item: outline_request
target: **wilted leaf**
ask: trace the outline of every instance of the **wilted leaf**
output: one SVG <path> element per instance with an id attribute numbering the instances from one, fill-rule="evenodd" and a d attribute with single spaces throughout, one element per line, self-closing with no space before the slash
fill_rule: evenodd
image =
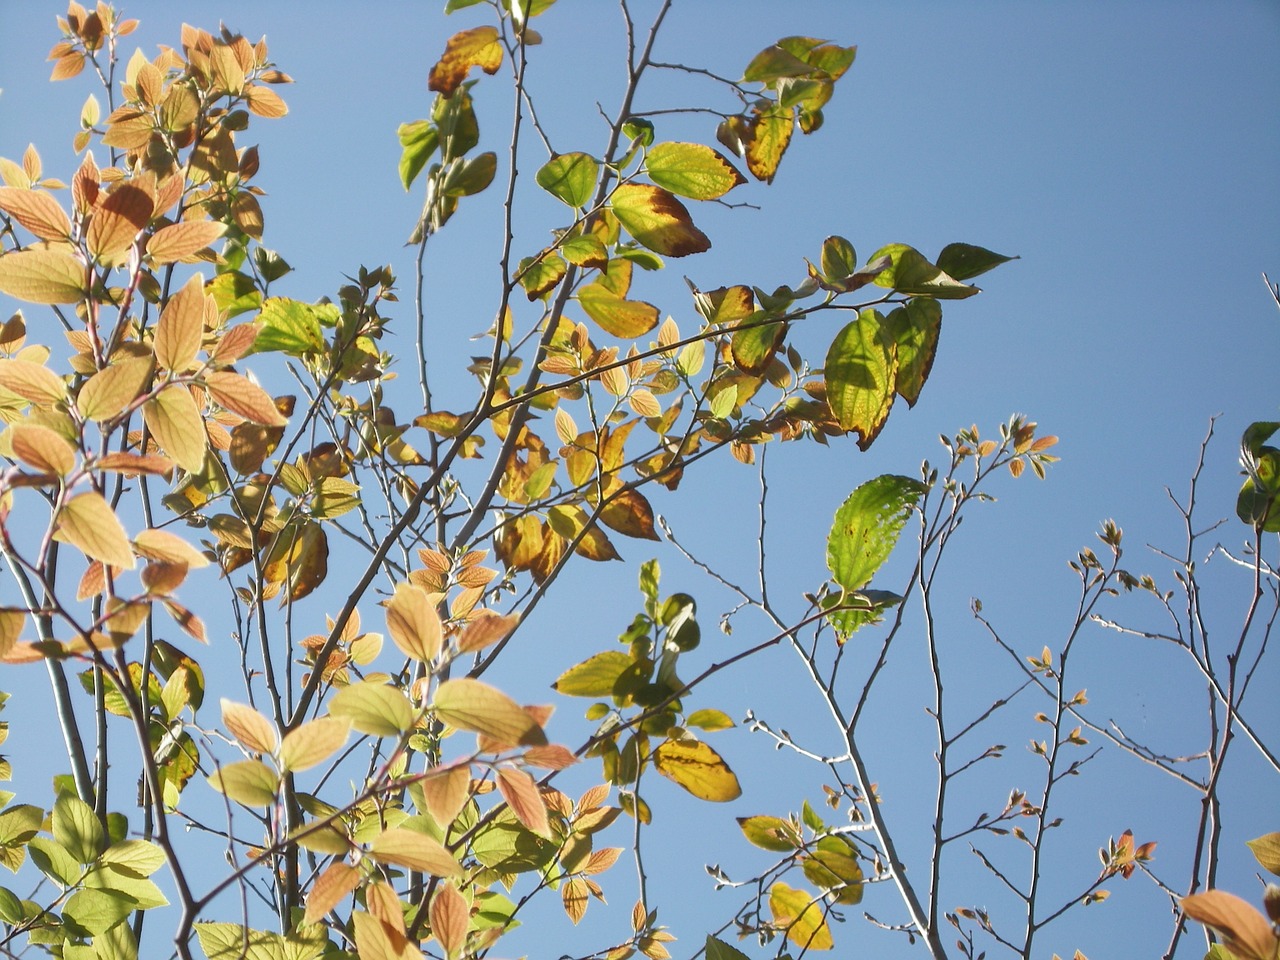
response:
<path id="1" fill-rule="evenodd" d="M 611 208 L 624 228 L 643 246 L 665 256 L 681 257 L 710 250 L 711 242 L 693 223 L 686 208 L 669 192 L 657 186 L 631 183 L 618 186 L 611 197 Z"/>
<path id="2" fill-rule="evenodd" d="M 544 745 L 547 741 L 543 729 L 522 707 L 504 693 L 480 681 L 467 678 L 446 680 L 437 689 L 431 706 L 440 720 L 455 727 L 472 731 L 507 745 Z"/>
<path id="3" fill-rule="evenodd" d="M 58 527 L 55 537 L 81 550 L 87 556 L 115 567 L 134 569 L 135 559 L 123 526 L 112 509 L 100 494 L 90 491 L 78 495 L 66 501 L 58 515 Z"/>
<path id="4" fill-rule="evenodd" d="M 715 802 L 726 802 L 741 796 L 741 789 L 736 776 L 722 758 L 708 745 L 701 741 L 666 740 L 653 751 L 654 766 L 660 772 L 700 799 Z"/>
<path id="5" fill-rule="evenodd" d="M 757 114 L 746 121 L 743 139 L 745 158 L 749 172 L 758 179 L 766 183 L 771 183 L 775 177 L 783 155 L 788 147 L 794 131 L 794 117 L 792 109 L 775 105 Z"/>
<path id="6" fill-rule="evenodd" d="M 429 89 L 450 98 L 465 79 L 472 67 L 480 67 L 487 74 L 493 75 L 501 65 L 503 54 L 496 27 L 486 25 L 457 33 L 448 40 L 445 51 L 440 60 L 431 68 L 428 84 Z"/>

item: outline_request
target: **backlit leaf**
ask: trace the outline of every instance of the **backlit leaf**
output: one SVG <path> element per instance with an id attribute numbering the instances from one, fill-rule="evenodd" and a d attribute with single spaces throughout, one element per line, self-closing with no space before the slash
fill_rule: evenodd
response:
<path id="1" fill-rule="evenodd" d="M 55 537 L 81 550 L 87 556 L 119 568 L 134 569 L 135 559 L 123 526 L 112 509 L 100 494 L 90 491 L 76 495 L 66 502 L 58 515 L 58 527 Z"/>
<path id="2" fill-rule="evenodd" d="M 768 109 L 758 113 L 747 121 L 744 132 L 743 144 L 748 171 L 756 178 L 766 183 L 771 183 L 775 177 L 782 158 L 792 138 L 794 127 L 793 110 L 773 105 Z"/>
<path id="3" fill-rule="evenodd" d="M 351 723 L 346 717 L 324 716 L 305 723 L 285 735 L 280 746 L 280 758 L 284 770 L 294 772 L 305 770 L 324 762 L 341 748 L 348 740 Z"/>
<path id="4" fill-rule="evenodd" d="M 220 702 L 223 725 L 235 738 L 240 744 L 252 752 L 270 755 L 274 752 L 279 742 L 277 731 L 273 723 L 252 707 L 222 698 Z"/>
<path id="5" fill-rule="evenodd" d="M 204 330 L 204 277 L 196 272 L 180 290 L 173 294 L 157 322 L 154 345 L 156 359 L 160 366 L 178 373 L 184 372 L 194 361 L 200 348 Z"/>
<path id="6" fill-rule="evenodd" d="M 775 924 L 786 929 L 786 936 L 804 950 L 830 950 L 833 946 L 833 940 L 824 918 L 820 902 L 815 902 L 807 892 L 792 888 L 779 881 L 770 888 L 769 907 Z"/>
<path id="7" fill-rule="evenodd" d="M 442 644 L 443 630 L 440 617 L 425 590 L 411 583 L 403 582 L 397 585 L 394 596 L 386 605 L 386 619 L 388 630 L 397 647 L 407 656 L 420 662 L 429 663 L 439 655 Z"/>
<path id="8" fill-rule="evenodd" d="M 330 702 L 330 714 L 347 719 L 357 731 L 375 736 L 397 736 L 413 728 L 416 711 L 405 695 L 399 690 L 376 681 L 366 681 L 351 684 L 339 690 Z"/>
<path id="9" fill-rule="evenodd" d="M 280 412 L 274 400 L 260 387 L 244 376 L 227 371 L 215 371 L 205 375 L 204 383 L 215 401 L 224 408 L 252 422 L 271 427 L 281 427 L 287 425 L 287 420 Z"/>
<path id="10" fill-rule="evenodd" d="M 82 416 L 91 421 L 100 422 L 116 417 L 129 404 L 141 394 L 153 371 L 153 361 L 149 356 L 114 361 L 84 382 L 76 399 L 76 406 Z"/>
<path id="11" fill-rule="evenodd" d="M 36 190 L 27 190 L 10 187 L 0 187 L 0 209 L 11 215 L 14 220 L 40 239 L 53 241 L 68 240 L 71 236 L 71 224 L 66 214 L 54 198 L 47 192 Z"/>
<path id="12" fill-rule="evenodd" d="M 450 98 L 465 79 L 472 67 L 480 67 L 487 74 L 493 75 L 501 65 L 503 54 L 497 29 L 486 25 L 457 33 L 448 40 L 443 56 L 431 69 L 428 82 L 429 89 Z"/>
<path id="13" fill-rule="evenodd" d="M 706 960 L 751 960 L 748 956 L 732 946 L 708 934 L 705 943 L 705 954 Z"/>
<path id="14" fill-rule="evenodd" d="M 1275 960 L 1278 943 L 1277 938 L 1266 918 L 1248 902 L 1237 896 L 1220 890 L 1210 890 L 1185 897 L 1180 901 L 1183 911 L 1188 917 L 1217 931 L 1223 938 L 1228 949 L 1240 960 Z"/>
<path id="15" fill-rule="evenodd" d="M 41 472 L 65 476 L 75 467 L 75 449 L 56 431 L 40 425 L 19 423 L 12 426 L 8 434 L 14 455 Z"/>
<path id="16" fill-rule="evenodd" d="M 911 298 L 905 306 L 894 310 L 886 319 L 897 345 L 897 364 L 894 388 L 897 394 L 903 397 L 910 406 L 914 406 L 930 373 L 936 355 L 942 318 L 942 308 L 936 299 L 925 297 Z"/>
<path id="17" fill-rule="evenodd" d="M 86 266 L 73 256 L 56 249 L 29 249 L 9 252 L 0 257 L 0 291 L 22 301 L 40 304 L 77 304 L 86 295 Z"/>
<path id="18" fill-rule="evenodd" d="M 653 509 L 646 498 L 636 490 L 623 488 L 610 497 L 600 514 L 600 520 L 611 529 L 630 537 L 643 539 L 656 540 L 661 539 L 655 530 Z"/>
<path id="19" fill-rule="evenodd" d="M 235 802 L 254 807 L 265 807 L 274 804 L 280 784 L 278 774 L 259 760 L 244 760 L 225 765 L 214 771 L 207 779 L 213 788 Z"/>
<path id="20" fill-rule="evenodd" d="M 762 815 L 738 818 L 738 823 L 747 841 L 762 849 L 775 852 L 788 852 L 800 848 L 802 841 L 795 829 L 789 822 L 777 817 Z"/>
<path id="21" fill-rule="evenodd" d="M 206 566 L 209 562 L 207 557 L 180 537 L 167 530 L 150 528 L 140 532 L 134 539 L 135 552 L 140 556 L 151 560 L 197 568 Z"/>
<path id="22" fill-rule="evenodd" d="M 611 650 L 596 654 L 566 671 L 552 685 L 559 693 L 570 696 L 599 697 L 611 695 L 618 680 L 634 661 L 621 651 Z"/>
<path id="23" fill-rule="evenodd" d="M 958 281 L 964 281 L 984 273 L 1006 262 L 1020 258 L 1001 255 L 981 247 L 960 243 L 952 243 L 943 248 L 937 259 L 937 267 Z"/>
<path id="24" fill-rule="evenodd" d="M 711 248 L 711 241 L 693 223 L 686 208 L 668 191 L 654 185 L 630 183 L 618 186 L 611 197 L 611 208 L 624 228 L 643 246 L 665 256 L 681 257 L 706 251 Z"/>
<path id="25" fill-rule="evenodd" d="M 579 208 L 589 204 L 599 175 L 599 162 L 588 154 L 576 152 L 555 156 L 541 167 L 535 175 L 536 182 L 545 190 L 572 207 Z"/>
<path id="26" fill-rule="evenodd" d="M 164 265 L 185 260 L 207 247 L 225 234 L 227 227 L 224 223 L 212 221 L 187 221 L 169 225 L 156 231 L 148 241 L 146 250 L 148 256 L 155 265 Z"/>
<path id="27" fill-rule="evenodd" d="M 369 845 L 369 852 L 373 859 L 441 877 L 460 877 L 464 871 L 450 852 L 438 841 L 424 834 L 405 828 L 392 827 L 386 830 L 375 837 Z"/>
<path id="28" fill-rule="evenodd" d="M 578 290 L 577 299 L 584 312 L 606 332 L 623 339 L 631 339 L 647 333 L 657 325 L 659 314 L 658 308 L 646 302 L 626 299 L 612 292 L 599 283 L 591 283 Z"/>
<path id="29" fill-rule="evenodd" d="M 113 263 L 126 251 L 150 220 L 153 213 L 155 200 L 151 193 L 134 183 L 125 182 L 120 184 L 97 205 L 91 215 L 85 237 L 88 250 L 99 262 Z"/>
<path id="30" fill-rule="evenodd" d="M 714 802 L 726 802 L 741 796 L 741 789 L 737 777 L 716 751 L 702 741 L 666 740 L 653 751 L 654 766 L 661 773 L 698 798 Z"/>
<path id="31" fill-rule="evenodd" d="M 438 129 L 426 120 L 419 120 L 411 123 L 401 124 L 397 131 L 402 150 L 398 168 L 402 184 L 407 191 L 437 148 L 439 141 Z"/>
<path id="32" fill-rule="evenodd" d="M 63 794 L 56 800 L 52 813 L 52 830 L 54 838 L 79 864 L 86 865 L 94 862 L 106 847 L 105 834 L 102 825 L 92 807 L 81 799 L 70 794 Z"/>
<path id="33" fill-rule="evenodd" d="M 361 870 L 337 860 L 324 869 L 312 885 L 307 895 L 303 924 L 317 923 L 356 889 L 362 878 Z"/>
<path id="34" fill-rule="evenodd" d="M 1274 875 L 1280 876 L 1280 832 L 1273 832 L 1248 841 L 1248 846 L 1261 866 Z"/>
<path id="35" fill-rule="evenodd" d="M 890 266 L 878 274 L 873 282 L 877 285 L 895 290 L 904 294 L 926 296 L 938 299 L 964 299 L 980 292 L 978 288 L 961 283 L 930 262 L 914 248 L 903 244 L 890 244 L 880 249 L 870 260 L 874 261 L 883 256 L 888 256 L 891 262 Z"/>
<path id="36" fill-rule="evenodd" d="M 511 745 L 544 745 L 547 741 L 543 729 L 522 707 L 504 693 L 480 681 L 467 678 L 446 680 L 437 689 L 431 706 L 439 719 L 455 727 L 476 732 L 501 743 Z"/>
<path id="37" fill-rule="evenodd" d="M 867 449 L 883 429 L 893 403 L 896 372 L 896 344 L 886 333 L 884 318 L 875 309 L 867 308 L 837 334 L 828 351 L 824 371 L 828 404 L 842 429 L 859 433 L 859 449 Z"/>
<path id="38" fill-rule="evenodd" d="M 41 407 L 48 407 L 65 400 L 66 390 L 63 380 L 45 366 L 27 360 L 7 359 L 0 359 L 0 386 L 9 391 Z"/>
<path id="39" fill-rule="evenodd" d="M 207 445 L 203 419 L 192 395 L 186 387 L 175 384 L 162 390 L 142 406 L 143 418 L 152 436 L 164 453 L 189 473 L 199 473 L 203 467 Z"/>
<path id="40" fill-rule="evenodd" d="M 284 297 L 271 297 L 263 303 L 259 319 L 260 327 L 252 349 L 255 353 L 278 351 L 295 356 L 300 356 L 321 351 L 325 347 L 320 322 L 320 311 L 325 309 Z M 335 316 L 337 308 L 332 308 Z"/>
<path id="41" fill-rule="evenodd" d="M 912 509 L 924 492 L 924 486 L 920 481 L 900 475 L 882 475 L 860 485 L 844 502 L 836 513 L 827 544 L 827 562 L 834 580 L 848 591 L 859 590 L 869 582 L 891 553 Z"/>
<path id="42" fill-rule="evenodd" d="M 546 807 L 539 792 L 538 786 L 529 774 L 519 769 L 503 766 L 496 771 L 496 780 L 499 791 L 517 818 L 532 832 L 543 837 L 551 837 Z"/>
<path id="43" fill-rule="evenodd" d="M 706 145 L 694 143 L 664 142 L 652 148 L 645 159 L 645 170 L 654 183 L 674 193 L 697 200 L 709 200 L 719 198 L 736 186 L 746 182 L 745 178 L 723 155 Z"/>

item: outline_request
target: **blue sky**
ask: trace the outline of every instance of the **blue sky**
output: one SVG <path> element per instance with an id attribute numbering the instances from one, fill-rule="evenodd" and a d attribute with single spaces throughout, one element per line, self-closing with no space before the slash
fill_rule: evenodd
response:
<path id="1" fill-rule="evenodd" d="M 1280 6 L 1270 2 L 892 3 L 687 0 L 670 17 L 657 56 L 736 75 L 753 53 L 783 35 L 807 34 L 860 45 L 858 59 L 828 109 L 825 129 L 793 144 L 775 184 L 739 191 L 761 209 L 698 213 L 714 250 L 669 268 L 644 295 L 692 325 L 683 272 L 705 289 L 732 282 L 795 283 L 827 234 L 846 235 L 864 257 L 885 242 L 908 242 L 929 255 L 955 240 L 1022 257 L 979 280 L 984 295 L 947 307 L 939 357 L 918 407 L 896 409 L 883 436 L 865 456 L 851 444 L 770 450 L 775 596 L 795 596 L 823 581 L 823 539 L 836 506 L 861 481 L 882 472 L 914 474 L 922 457 L 940 458 L 937 436 L 976 422 L 987 434 L 1018 410 L 1063 439 L 1048 483 L 1003 484 L 1000 503 L 974 519 L 943 588 L 958 657 L 965 644 L 991 652 L 967 613 L 970 595 L 1029 653 L 1055 638 L 1074 607 L 1074 584 L 1065 563 L 1109 516 L 1127 530 L 1133 569 L 1166 572 L 1142 544 L 1176 545 L 1179 529 L 1163 485 L 1182 492 L 1211 416 L 1221 413 L 1200 496 L 1207 517 L 1230 516 L 1239 479 L 1235 443 L 1249 421 L 1275 417 L 1280 317 L 1259 276 L 1280 276 L 1280 58 Z M 407 282 L 411 253 L 402 245 L 421 203 L 397 183 L 395 126 L 428 113 L 426 74 L 449 33 L 480 21 L 471 10 L 445 21 L 437 3 L 305 4 L 137 2 L 123 9 L 144 22 L 124 50 L 176 42 L 180 21 L 268 36 L 273 57 L 298 83 L 282 91 L 292 111 L 283 121 L 256 123 L 251 140 L 261 144 L 268 244 L 297 268 L 275 292 L 309 300 L 331 293 L 360 264 L 392 263 Z M 598 150 L 604 133 L 593 103 L 612 109 L 619 74 L 615 4 L 563 0 L 538 23 L 548 42 L 531 52 L 531 88 L 558 150 Z M 67 179 L 73 167 L 70 142 L 89 81 L 45 83 L 56 3 L 0 5 L 0 156 L 15 158 L 34 141 L 50 174 Z M 466 204 L 433 247 L 427 275 L 441 348 L 465 357 L 493 314 L 497 188 Z M 634 609 L 634 567 L 617 564 L 574 574 L 531 630 L 531 643 L 505 676 L 545 680 L 610 640 Z M 755 476 L 727 461 L 656 504 L 687 540 L 734 568 L 752 562 Z M 1089 654 L 1091 696 L 1157 734 L 1183 717 L 1182 664 L 1100 633 Z M 690 941 L 727 907 L 723 896 L 702 898 L 702 862 L 750 862 L 728 816 L 718 810 L 689 819 L 677 847 L 654 861 L 687 902 L 667 919 Z M 1151 937 L 1163 948 L 1166 916 L 1158 897 L 1124 888 L 1106 906 L 1089 908 L 1041 946 L 1068 955 L 1153 955 Z M 1082 790 L 1073 841 L 1086 853 L 1130 825 L 1178 848 L 1159 828 L 1192 822 L 1174 799 L 1180 820 L 1152 808 L 1146 775 L 1118 763 Z M 1274 829 L 1274 786 L 1248 797 L 1262 774 L 1241 763 L 1227 826 L 1228 875 L 1247 893 L 1253 869 L 1240 841 Z M 802 796 L 780 788 L 778 769 L 752 757 L 764 744 L 736 733 L 722 741 L 749 789 L 732 814 L 797 810 Z M 881 787 L 906 801 L 919 770 L 898 770 L 896 756 L 913 748 L 917 715 L 886 726 Z M 478 86 L 482 136 L 501 152 L 507 109 L 497 77 Z M 773 669 L 759 666 L 716 685 L 737 709 L 771 693 Z M 637 104 L 713 98 L 717 92 L 671 73 Z M 697 594 L 708 627 L 720 607 L 691 569 L 662 553 L 670 584 Z M 853 921 L 837 934 L 837 946 L 867 943 L 881 956 L 910 955 Z M 554 209 L 535 205 L 517 232 L 528 253 L 543 243 Z M 708 137 L 699 119 L 659 119 L 659 137 Z M 782 713 L 804 724 L 804 692 L 781 680 Z M 463 407 L 471 386 L 463 379 L 444 382 L 445 406 Z M 874 891 L 864 907 L 896 918 L 887 891 Z M 630 902 L 619 867 L 612 914 L 623 917 Z M 1245 539 L 1234 520 L 1219 535 L 1231 547 Z M 1238 619 L 1239 606 L 1223 603 L 1223 629 Z M 640 561 L 648 545 L 626 543 L 624 557 Z M 704 853 L 684 846 L 703 836 L 715 841 Z M 620 600 L 581 603 L 582 592 Z M 530 954 L 549 955 L 533 936 Z M 557 719 L 578 721 L 569 704 Z"/>

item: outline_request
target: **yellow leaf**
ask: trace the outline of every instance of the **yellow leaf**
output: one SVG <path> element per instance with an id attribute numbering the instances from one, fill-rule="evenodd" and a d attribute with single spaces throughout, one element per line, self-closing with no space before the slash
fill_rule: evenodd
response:
<path id="1" fill-rule="evenodd" d="M 124 360 L 113 361 L 109 366 L 90 377 L 81 387 L 76 400 L 76 406 L 83 418 L 96 422 L 101 422 L 116 416 L 142 392 L 153 370 L 153 362 L 148 356 Z"/>
<path id="2" fill-rule="evenodd" d="M 565 881 L 562 890 L 562 903 L 564 910 L 575 926 L 582 920 L 585 915 L 589 901 L 588 896 L 588 888 L 584 879 L 574 876 Z"/>
<path id="3" fill-rule="evenodd" d="M 464 872 L 450 852 L 438 841 L 424 834 L 405 828 L 393 827 L 376 836 L 369 846 L 369 854 L 376 861 L 400 866 L 441 877 L 459 877 Z"/>
<path id="4" fill-rule="evenodd" d="M 277 773 L 258 760 L 244 760 L 222 766 L 207 778 L 212 787 L 232 800 L 250 806 L 266 807 L 274 804 L 280 786 Z"/>
<path id="5" fill-rule="evenodd" d="M 508 745 L 544 745 L 547 741 L 543 729 L 529 714 L 507 695 L 483 682 L 467 678 L 446 680 L 439 686 L 433 699 L 432 707 L 439 719 L 455 727 L 472 731 Z"/>
<path id="6" fill-rule="evenodd" d="M 253 752 L 263 754 L 273 754 L 279 742 L 278 735 L 275 727 L 270 720 L 248 705 L 237 703 L 222 697 L 220 702 L 223 724 L 241 745 Z"/>
<path id="7" fill-rule="evenodd" d="M 135 559 L 124 529 L 117 516 L 101 495 L 95 492 L 85 492 L 66 501 L 58 515 L 58 529 L 54 537 L 79 549 L 89 557 L 118 568 L 134 569 Z"/>
<path id="8" fill-rule="evenodd" d="M 154 344 L 155 357 L 159 365 L 177 373 L 185 372 L 194 361 L 200 348 L 204 329 L 204 277 L 197 272 L 179 291 L 172 295 L 161 314 L 156 328 Z"/>
<path id="9" fill-rule="evenodd" d="M 440 617 L 425 590 L 413 584 L 402 582 L 396 586 L 395 596 L 386 604 L 386 618 L 388 630 L 398 648 L 407 656 L 420 662 L 428 663 L 440 655 L 443 639 L 443 630 Z"/>
<path id="10" fill-rule="evenodd" d="M 72 471 L 75 464 L 75 449 L 57 432 L 47 427 L 34 424 L 16 424 L 10 428 L 9 437 L 14 455 L 41 472 L 64 476 Z"/>
<path id="11" fill-rule="evenodd" d="M 361 876 L 360 870 L 343 862 L 339 861 L 332 863 L 321 873 L 312 886 L 307 896 L 303 924 L 309 924 L 318 922 L 352 892 L 360 884 Z"/>
<path id="12" fill-rule="evenodd" d="M 83 299 L 86 291 L 86 266 L 74 257 L 56 249 L 29 249 L 7 253 L 0 257 L 0 291 L 22 301 L 41 304 L 74 304 Z"/>
<path id="13" fill-rule="evenodd" d="M 721 757 L 705 742 L 693 740 L 668 740 L 659 745 L 653 752 L 654 764 L 657 770 L 698 798 L 714 802 L 726 802 L 741 796 L 741 788 L 736 776 Z"/>
<path id="14" fill-rule="evenodd" d="M 54 241 L 68 240 L 71 236 L 71 224 L 66 214 L 57 202 L 47 192 L 4 187 L 0 187 L 0 209 L 8 213 L 25 228 L 40 239 Z"/>
<path id="15" fill-rule="evenodd" d="M 442 58 L 430 70 L 428 88 L 446 98 L 451 96 L 463 82 L 472 67 L 479 67 L 490 75 L 494 74 L 502 63 L 503 54 L 496 27 L 491 26 L 481 26 L 455 34 L 448 41 Z"/>
<path id="16" fill-rule="evenodd" d="M 203 467 L 207 445 L 207 440 L 202 417 L 193 397 L 187 388 L 179 384 L 171 384 L 142 406 L 143 418 L 152 436 L 164 452 L 188 473 L 198 473 Z"/>
<path id="17" fill-rule="evenodd" d="M 212 221 L 191 221 L 172 224 L 157 230 L 147 243 L 146 253 L 154 264 L 163 265 L 187 260 L 222 236 L 227 228 L 225 224 Z"/>
<path id="18" fill-rule="evenodd" d="M 778 926 L 785 928 L 787 937 L 804 950 L 829 950 L 834 946 L 830 931 L 824 919 L 820 903 L 816 902 L 804 891 L 792 888 L 780 881 L 770 888 L 769 904 L 774 923 Z"/>
<path id="19" fill-rule="evenodd" d="M 349 736 L 351 725 L 350 720 L 344 717 L 324 716 L 308 722 L 286 734 L 280 745 L 280 758 L 284 770 L 295 772 L 305 770 L 317 765 L 329 758 L 345 744 Z"/>
<path id="20" fill-rule="evenodd" d="M 646 334 L 657 325 L 659 314 L 658 308 L 644 301 L 629 300 L 615 293 L 599 283 L 593 283 L 583 287 L 578 291 L 577 298 L 584 312 L 605 331 L 619 338 L 630 339 Z"/>
<path id="21" fill-rule="evenodd" d="M 680 257 L 709 250 L 711 246 L 710 240 L 693 224 L 686 208 L 668 191 L 654 185 L 633 183 L 617 186 L 611 198 L 611 208 L 621 224 L 640 244 L 662 255 Z"/>
<path id="22" fill-rule="evenodd" d="M 166 530 L 151 528 L 140 532 L 134 540 L 135 553 L 151 560 L 197 568 L 207 566 L 209 562 L 207 557 L 180 537 Z"/>

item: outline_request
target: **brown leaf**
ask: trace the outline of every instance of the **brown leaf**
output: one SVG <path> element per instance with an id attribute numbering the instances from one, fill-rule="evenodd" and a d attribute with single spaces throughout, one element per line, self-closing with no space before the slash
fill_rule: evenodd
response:
<path id="1" fill-rule="evenodd" d="M 655 531 L 653 510 L 647 499 L 643 495 L 632 489 L 622 489 L 607 502 L 600 514 L 601 521 L 610 528 L 629 537 L 653 540 L 660 540 L 659 535 Z"/>
<path id="2" fill-rule="evenodd" d="M 54 241 L 68 240 L 71 236 L 71 224 L 66 214 L 56 200 L 46 192 L 3 187 L 0 190 L 0 209 L 8 213 L 25 228 L 40 239 Z"/>
<path id="3" fill-rule="evenodd" d="M 497 29 L 492 26 L 481 26 L 455 34 L 449 39 L 441 59 L 430 70 L 428 89 L 450 98 L 465 79 L 472 67 L 479 67 L 492 76 L 501 65 L 503 55 Z"/>

